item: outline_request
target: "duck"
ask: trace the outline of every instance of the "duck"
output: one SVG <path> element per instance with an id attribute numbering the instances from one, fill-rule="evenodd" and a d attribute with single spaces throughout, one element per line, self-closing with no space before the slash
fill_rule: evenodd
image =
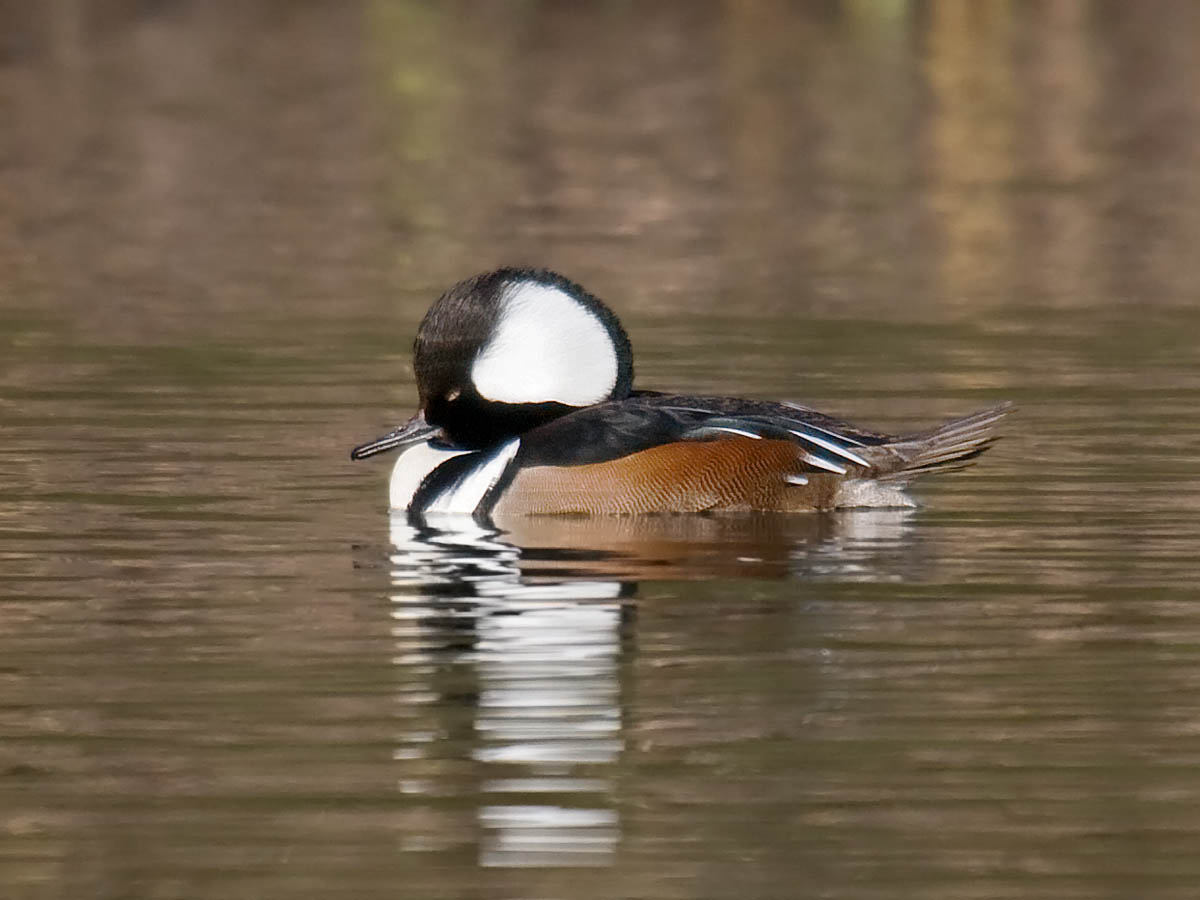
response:
<path id="1" fill-rule="evenodd" d="M 1003 402 L 909 434 L 893 435 L 867 429 L 794 402 L 691 395 L 634 388 L 633 348 L 617 316 L 600 299 L 564 276 L 547 269 L 504 267 L 463 280 L 446 290 L 423 317 L 414 342 L 413 365 L 418 394 L 418 411 L 401 426 L 350 451 L 352 461 L 397 452 L 389 481 L 390 507 L 418 518 L 459 514 L 487 522 L 515 516 L 578 515 L 708 514 L 722 512 L 813 512 L 866 507 L 906 508 L 916 505 L 905 489 L 916 476 L 968 466 L 997 441 L 996 426 L 1012 406 Z"/>

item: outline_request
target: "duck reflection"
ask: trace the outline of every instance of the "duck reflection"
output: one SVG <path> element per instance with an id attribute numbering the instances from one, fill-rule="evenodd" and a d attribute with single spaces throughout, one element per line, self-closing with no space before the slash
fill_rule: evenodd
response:
<path id="1" fill-rule="evenodd" d="M 923 567 L 912 527 L 914 512 L 908 509 L 885 509 L 802 515 L 767 513 L 711 515 L 616 517 L 526 517 L 503 523 L 503 540 L 519 547 L 522 577 L 532 581 L 607 576 L 627 582 L 671 580 L 832 577 L 882 581 L 919 573 Z"/>
<path id="2" fill-rule="evenodd" d="M 898 579 L 919 562 L 910 538 L 910 512 L 874 511 L 818 516 L 679 517 L 608 519 L 526 519 L 501 528 L 464 520 L 419 525 L 398 512 L 390 522 L 393 631 L 404 724 L 394 756 L 404 767 L 400 790 L 432 797 L 473 797 L 469 810 L 451 804 L 453 823 L 426 821 L 404 847 L 426 850 L 473 844 L 479 865 L 496 866 L 608 866 L 619 847 L 620 815 L 615 803 L 618 764 L 624 749 L 621 662 L 632 639 L 633 600 L 640 582 L 650 580 L 781 578 Z"/>
<path id="3" fill-rule="evenodd" d="M 405 701 L 418 697 L 431 716 L 414 715 L 412 732 L 402 735 L 397 757 L 433 764 L 425 771 L 446 770 L 431 757 L 455 759 L 443 784 L 401 782 L 404 789 L 435 793 L 464 791 L 458 779 L 466 773 L 469 795 L 479 798 L 472 827 L 455 831 L 476 836 L 480 864 L 489 866 L 606 865 L 618 846 L 618 817 L 611 801 L 615 766 L 622 749 L 618 670 L 625 599 L 632 595 L 632 582 L 581 578 L 533 583 L 522 576 L 522 553 L 497 530 L 468 521 L 441 528 L 414 525 L 397 515 L 391 523 L 394 634 L 397 640 Z"/>

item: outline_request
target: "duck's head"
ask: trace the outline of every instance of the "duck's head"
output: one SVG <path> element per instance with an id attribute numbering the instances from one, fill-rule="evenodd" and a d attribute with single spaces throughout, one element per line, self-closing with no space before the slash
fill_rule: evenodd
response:
<path id="1" fill-rule="evenodd" d="M 597 298 L 564 277 L 547 270 L 504 268 L 462 281 L 445 292 L 429 310 L 419 328 L 414 347 L 414 368 L 419 394 L 419 411 L 403 426 L 352 451 L 354 460 L 422 441 L 436 440 L 460 449 L 481 449 L 582 407 L 630 395 L 633 377 L 632 354 L 628 338 L 616 316 Z"/>

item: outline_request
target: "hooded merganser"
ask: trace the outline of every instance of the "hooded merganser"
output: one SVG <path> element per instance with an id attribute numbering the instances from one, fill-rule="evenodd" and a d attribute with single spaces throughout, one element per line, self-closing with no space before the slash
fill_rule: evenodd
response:
<path id="1" fill-rule="evenodd" d="M 621 514 L 731 510 L 805 511 L 852 507 L 913 507 L 902 487 L 920 473 L 963 467 L 993 444 L 992 428 L 1010 407 L 1006 402 L 910 435 L 894 436 L 866 430 L 794 403 L 676 395 L 634 389 L 630 341 L 616 316 L 598 299 L 561 275 L 542 269 L 504 268 L 460 282 L 443 294 L 423 318 L 414 345 L 414 368 L 419 394 L 419 411 L 403 426 L 350 452 L 353 460 L 395 449 L 401 450 L 390 479 L 390 506 L 416 514 L 458 513 L 481 517 L 539 514 Z"/>

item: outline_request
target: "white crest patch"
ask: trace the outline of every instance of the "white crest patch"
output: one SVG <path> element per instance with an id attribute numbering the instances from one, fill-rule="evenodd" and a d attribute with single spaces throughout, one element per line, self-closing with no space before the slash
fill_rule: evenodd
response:
<path id="1" fill-rule="evenodd" d="M 436 448 L 425 442 L 416 444 L 404 450 L 397 459 L 390 476 L 389 487 L 390 507 L 395 510 L 407 510 L 410 506 L 417 490 L 429 474 L 445 462 L 468 451 Z"/>
<path id="2" fill-rule="evenodd" d="M 619 365 L 613 341 L 604 324 L 581 303 L 557 287 L 532 282 L 509 286 L 502 298 L 495 334 L 479 353 L 472 366 L 471 377 L 480 396 L 493 401 L 509 403 L 537 403 L 551 401 L 582 407 L 606 400 L 617 383 Z"/>

